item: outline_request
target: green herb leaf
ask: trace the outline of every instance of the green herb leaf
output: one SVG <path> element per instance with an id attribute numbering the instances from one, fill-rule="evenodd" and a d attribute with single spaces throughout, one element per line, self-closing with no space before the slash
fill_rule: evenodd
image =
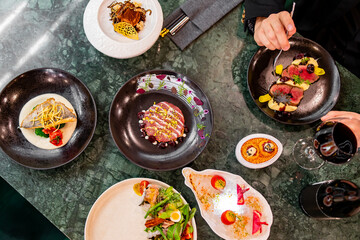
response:
<path id="1" fill-rule="evenodd" d="M 42 130 L 44 129 L 42 128 L 35 128 L 35 134 L 38 136 L 46 138 L 49 138 L 49 134 L 45 134 Z"/>
<path id="2" fill-rule="evenodd" d="M 174 232 L 174 240 L 180 240 L 180 238 L 181 224 L 179 223 L 174 224 L 175 227 Z"/>
<path id="3" fill-rule="evenodd" d="M 172 225 L 168 228 L 167 235 L 168 239 L 173 239 L 174 235 L 174 230 L 175 226 L 173 225 Z"/>
<path id="4" fill-rule="evenodd" d="M 171 214 L 174 210 L 168 210 L 164 212 L 162 212 L 159 216 L 159 218 L 166 219 L 170 218 Z"/>
<path id="5" fill-rule="evenodd" d="M 189 233 L 192 233 L 194 229 L 193 229 L 192 225 L 189 225 L 188 229 Z"/>
<path id="6" fill-rule="evenodd" d="M 155 229 L 158 230 L 164 239 L 164 240 L 168 240 L 168 239 L 164 233 L 162 229 L 163 228 L 158 227 L 160 226 L 155 226 L 154 230 Z"/>
<path id="7" fill-rule="evenodd" d="M 310 59 L 307 57 L 305 57 L 301 59 L 301 65 L 305 65 Z"/>
<path id="8" fill-rule="evenodd" d="M 300 77 L 301 76 L 296 75 L 293 75 L 293 80 L 295 84 L 301 85 L 304 81 L 305 80 Z"/>

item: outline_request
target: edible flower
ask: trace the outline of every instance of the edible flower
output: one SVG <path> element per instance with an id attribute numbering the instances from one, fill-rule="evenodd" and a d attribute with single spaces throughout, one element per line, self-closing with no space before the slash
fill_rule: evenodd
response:
<path id="1" fill-rule="evenodd" d="M 244 193 L 250 189 L 251 188 L 243 189 L 241 188 L 240 185 L 237 184 L 237 194 L 238 198 L 237 205 L 244 205 L 245 201 L 244 200 Z"/>
<path id="2" fill-rule="evenodd" d="M 262 232 L 262 225 L 269 225 L 265 222 L 261 222 L 260 219 L 262 215 L 259 211 L 255 210 L 253 212 L 253 223 L 252 234 L 254 234 L 258 232 L 258 231 Z"/>

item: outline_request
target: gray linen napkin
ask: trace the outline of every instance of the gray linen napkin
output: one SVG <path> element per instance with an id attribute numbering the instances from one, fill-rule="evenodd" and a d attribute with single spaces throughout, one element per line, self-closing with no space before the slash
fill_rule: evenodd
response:
<path id="1" fill-rule="evenodd" d="M 190 21 L 177 32 L 174 36 L 167 34 L 176 45 L 182 50 L 188 46 L 194 40 L 207 30 L 236 6 L 244 0 L 189 0 L 186 2 L 167 17 L 164 22 L 164 26 L 172 22 L 178 16 L 183 12 L 190 18 Z"/>

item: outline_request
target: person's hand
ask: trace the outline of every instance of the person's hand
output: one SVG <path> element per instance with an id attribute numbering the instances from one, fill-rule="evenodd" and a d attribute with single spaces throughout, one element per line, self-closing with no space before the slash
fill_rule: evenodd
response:
<path id="1" fill-rule="evenodd" d="M 360 115 L 359 113 L 343 111 L 331 111 L 320 119 L 323 121 L 325 121 L 334 118 L 351 118 L 351 120 L 346 119 L 344 120 L 339 120 L 340 122 L 344 122 L 352 131 L 355 135 L 357 139 L 357 146 L 359 149 L 360 145 Z"/>
<path id="2" fill-rule="evenodd" d="M 287 51 L 290 47 L 288 39 L 296 32 L 296 28 L 294 23 L 291 17 L 289 12 L 283 11 L 276 14 L 271 14 L 268 18 L 262 17 L 257 17 L 256 19 L 254 31 L 254 39 L 259 46 L 264 46 L 271 50 L 280 49 Z M 286 35 L 286 31 L 288 31 L 288 35 Z"/>

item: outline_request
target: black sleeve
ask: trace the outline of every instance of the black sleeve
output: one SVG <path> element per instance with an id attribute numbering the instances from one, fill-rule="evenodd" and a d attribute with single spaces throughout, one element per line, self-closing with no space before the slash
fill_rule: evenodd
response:
<path id="1" fill-rule="evenodd" d="M 267 17 L 271 14 L 273 13 L 277 13 L 284 10 L 284 8 L 285 0 L 245 0 L 245 22 L 244 27 L 245 25 L 245 30 L 248 29 L 253 33 L 254 29 L 254 26 L 256 17 Z"/>
<path id="2" fill-rule="evenodd" d="M 273 13 L 277 13 L 284 10 L 285 0 L 246 0 L 245 3 L 245 20 L 250 19 L 256 17 L 267 17 L 271 14 Z"/>

